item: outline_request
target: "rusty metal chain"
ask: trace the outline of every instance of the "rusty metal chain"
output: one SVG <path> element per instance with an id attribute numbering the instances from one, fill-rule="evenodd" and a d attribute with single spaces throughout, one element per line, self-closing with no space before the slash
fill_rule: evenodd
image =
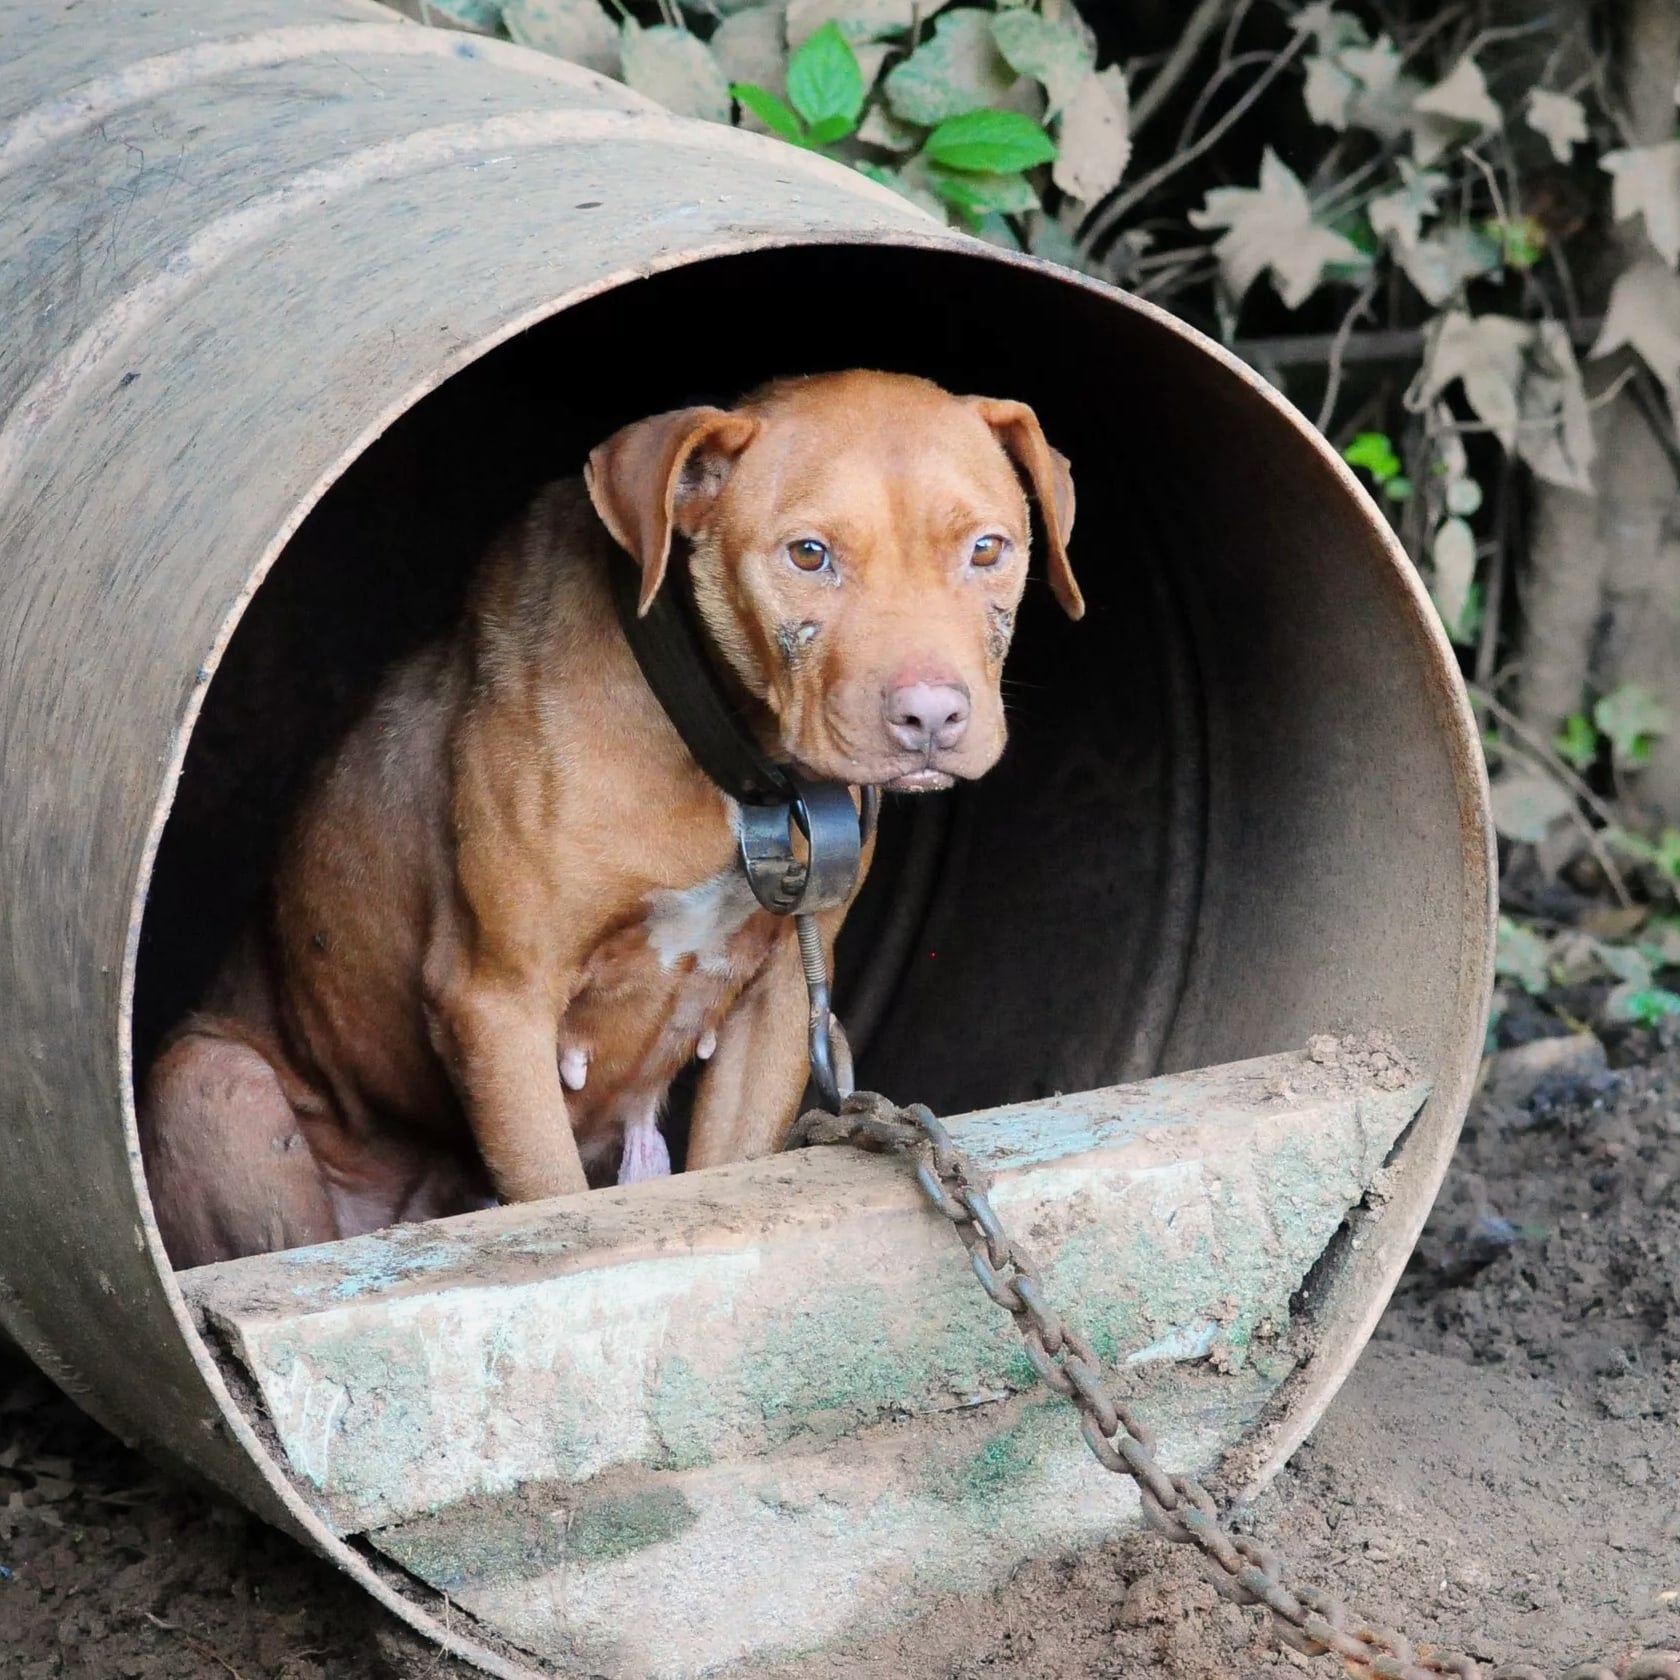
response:
<path id="1" fill-rule="evenodd" d="M 1308 1656 L 1336 1655 L 1356 1680 L 1423 1680 L 1549 1680 L 1539 1669 L 1518 1663 L 1489 1670 L 1467 1656 L 1420 1650 L 1399 1633 L 1369 1621 L 1320 1588 L 1295 1583 L 1279 1554 L 1223 1527 L 1213 1498 L 1193 1477 L 1165 1472 L 1155 1457 L 1155 1432 L 1107 1390 L 1099 1357 L 1084 1336 L 1061 1318 L 1044 1296 L 1039 1272 L 1029 1256 L 1007 1236 L 988 1200 L 988 1178 L 956 1148 L 946 1129 L 925 1105 L 896 1106 L 874 1092 L 846 1096 L 837 1114 L 814 1109 L 798 1121 L 787 1147 L 840 1144 L 891 1153 L 917 1151 L 917 1181 L 931 1206 L 951 1222 L 988 1297 L 1011 1315 L 1031 1365 L 1045 1384 L 1077 1407 L 1084 1439 L 1101 1465 L 1136 1482 L 1147 1523 L 1168 1541 L 1197 1548 L 1210 1583 L 1228 1601 L 1266 1606 L 1280 1640 Z M 1680 1680 L 1680 1653 L 1640 1653 L 1615 1666 L 1591 1663 L 1570 1668 L 1561 1680 Z"/>

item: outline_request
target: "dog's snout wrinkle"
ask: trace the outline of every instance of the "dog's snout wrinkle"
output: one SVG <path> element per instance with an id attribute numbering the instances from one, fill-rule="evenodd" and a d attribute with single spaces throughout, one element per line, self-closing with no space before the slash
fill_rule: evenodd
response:
<path id="1" fill-rule="evenodd" d="M 887 731 L 894 741 L 908 752 L 950 751 L 960 743 L 967 729 L 971 711 L 970 698 L 965 685 L 922 681 L 896 686 L 887 694 L 885 710 Z"/>

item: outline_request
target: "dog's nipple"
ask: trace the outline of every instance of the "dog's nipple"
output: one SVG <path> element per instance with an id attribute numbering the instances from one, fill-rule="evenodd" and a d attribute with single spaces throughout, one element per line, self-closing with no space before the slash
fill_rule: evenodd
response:
<path id="1" fill-rule="evenodd" d="M 708 1028 L 701 1033 L 697 1043 L 695 1053 L 698 1060 L 707 1061 L 714 1055 L 717 1047 L 717 1037 L 714 1029 Z"/>
<path id="2" fill-rule="evenodd" d="M 589 1058 L 587 1050 L 581 1047 L 569 1047 L 563 1053 L 560 1060 L 560 1073 L 564 1085 L 573 1092 L 584 1089 L 588 1074 Z"/>

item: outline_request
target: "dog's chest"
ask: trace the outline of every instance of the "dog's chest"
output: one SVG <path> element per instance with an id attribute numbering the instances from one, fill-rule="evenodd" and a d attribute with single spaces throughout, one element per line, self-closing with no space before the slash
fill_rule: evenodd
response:
<path id="1" fill-rule="evenodd" d="M 624 1089 L 659 1094 L 680 1069 L 720 1030 L 742 989 L 757 974 L 781 937 L 792 935 L 787 921 L 761 910 L 739 870 L 731 868 L 685 889 L 660 889 L 645 895 L 637 914 L 596 949 L 561 1026 L 562 1053 L 571 1057 L 570 1087 L 580 1092 L 573 1104 L 580 1120 Z"/>
<path id="2" fill-rule="evenodd" d="M 645 923 L 648 948 L 664 972 L 676 972 L 689 967 L 701 973 L 720 978 L 728 975 L 734 965 L 732 950 L 738 937 L 760 910 L 742 871 L 731 867 L 685 890 L 658 890 L 648 896 Z"/>
<path id="3" fill-rule="evenodd" d="M 609 1001 L 631 1036 L 630 1020 L 714 1011 L 757 971 L 786 924 L 759 907 L 739 869 L 730 868 L 685 889 L 658 889 L 644 896 L 635 914 L 597 947 L 586 965 L 582 993 L 604 1005 Z"/>

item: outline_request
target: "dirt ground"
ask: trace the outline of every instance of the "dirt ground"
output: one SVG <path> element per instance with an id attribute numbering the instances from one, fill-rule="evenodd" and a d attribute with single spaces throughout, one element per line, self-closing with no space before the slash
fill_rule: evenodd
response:
<path id="1" fill-rule="evenodd" d="M 1478 1104 L 1416 1262 L 1360 1365 L 1309 1445 L 1238 1522 L 1379 1619 L 1482 1658 L 1534 1660 L 1552 1673 L 1594 1654 L 1613 1658 L 1635 1645 L 1680 1647 L 1680 1043 L 1637 1034 L 1612 1049 L 1609 1068 L 1573 1067 L 1547 1077 L 1528 1095 L 1492 1088 Z M 331 1568 L 236 1512 L 159 1476 L 30 1375 L 0 1369 L 0 1675 L 9 1680 L 375 1680 L 469 1675 L 389 1622 Z M 1106 1680 L 1337 1672 L 1275 1647 L 1259 1612 L 1218 1603 L 1189 1557 L 1153 1541 L 1131 1541 L 1070 1560 L 1027 1567 L 996 1594 L 943 1606 L 906 1635 L 774 1669 L 775 1680 L 980 1680 Z M 1506 1020 L 1507 1034 L 1522 1037 L 1546 1023 Z"/>

